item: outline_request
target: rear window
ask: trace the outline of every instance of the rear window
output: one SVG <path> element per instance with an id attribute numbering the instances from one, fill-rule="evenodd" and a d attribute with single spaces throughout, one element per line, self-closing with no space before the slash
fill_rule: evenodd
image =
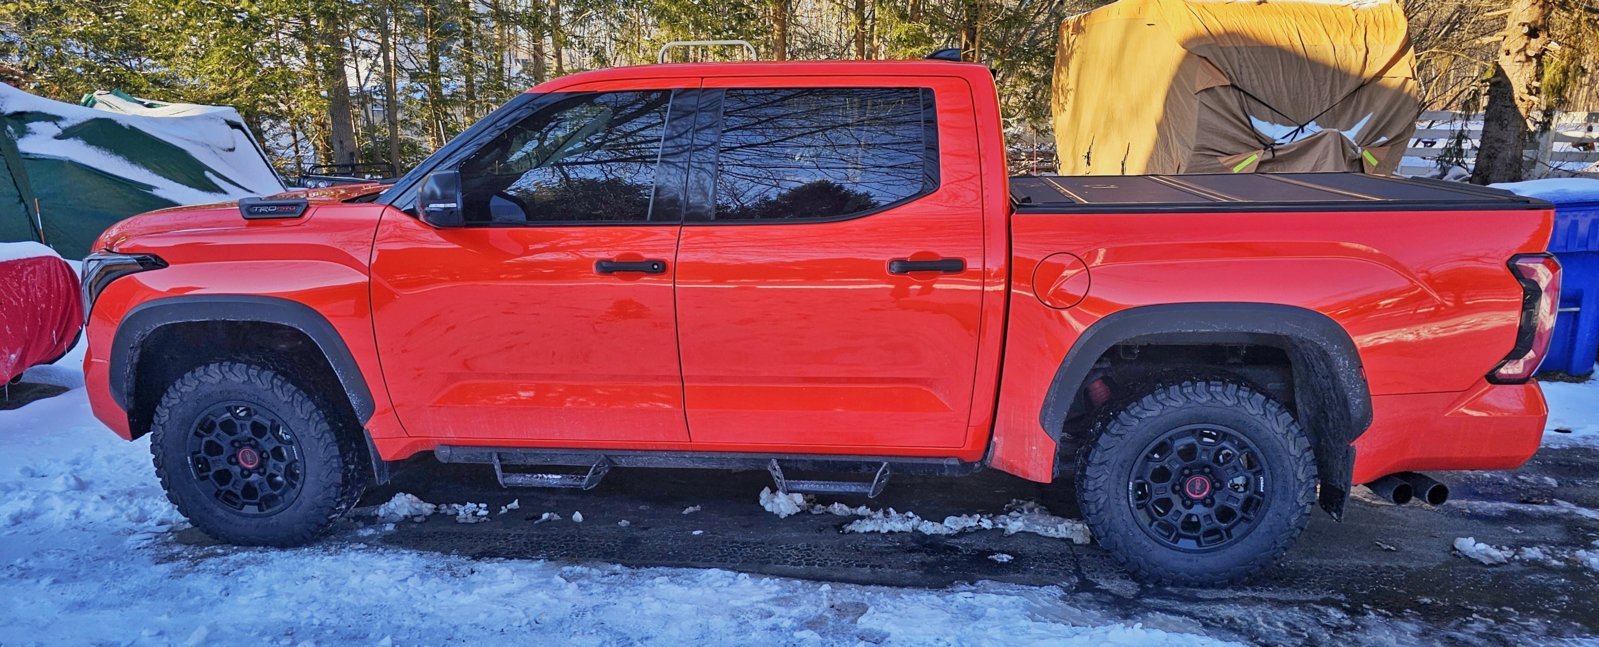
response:
<path id="1" fill-rule="evenodd" d="M 932 90 L 917 88 L 807 88 L 799 89 L 726 89 L 716 167 L 715 221 L 811 221 L 857 217 L 932 193 L 938 186 L 938 154 Z"/>

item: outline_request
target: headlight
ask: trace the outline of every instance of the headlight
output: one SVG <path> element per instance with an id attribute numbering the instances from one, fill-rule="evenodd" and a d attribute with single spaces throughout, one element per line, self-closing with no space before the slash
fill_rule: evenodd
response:
<path id="1" fill-rule="evenodd" d="M 122 254 L 110 252 L 98 252 L 90 255 L 82 262 L 80 285 L 85 319 L 87 320 L 95 301 L 103 289 L 117 278 L 135 273 L 167 267 L 167 263 L 158 257 L 150 254 Z"/>

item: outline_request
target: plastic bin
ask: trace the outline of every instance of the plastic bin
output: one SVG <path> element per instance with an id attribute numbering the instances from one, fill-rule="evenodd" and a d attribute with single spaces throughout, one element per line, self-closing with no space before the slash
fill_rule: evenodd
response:
<path id="1" fill-rule="evenodd" d="M 1539 368 L 1540 372 L 1564 372 L 1578 377 L 1594 373 L 1596 358 L 1599 353 L 1599 179 L 1553 179 L 1494 185 L 1522 195 L 1544 199 L 1556 205 L 1555 224 L 1549 247 L 1561 263 L 1563 271 L 1559 313 L 1548 353 Z"/>

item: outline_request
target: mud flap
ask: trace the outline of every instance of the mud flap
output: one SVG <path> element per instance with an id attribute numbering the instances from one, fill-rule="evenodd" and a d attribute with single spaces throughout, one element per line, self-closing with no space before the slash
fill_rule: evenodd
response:
<path id="1" fill-rule="evenodd" d="M 1354 448 L 1348 444 L 1319 434 L 1314 448 L 1319 478 L 1318 499 L 1319 506 L 1335 520 L 1341 521 L 1352 486 L 1352 474 L 1355 456 Z"/>

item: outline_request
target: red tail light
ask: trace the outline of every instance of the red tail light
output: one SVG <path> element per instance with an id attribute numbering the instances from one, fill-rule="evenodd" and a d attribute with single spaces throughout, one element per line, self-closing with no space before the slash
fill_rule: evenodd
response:
<path id="1" fill-rule="evenodd" d="M 1548 254 L 1529 254 L 1514 256 L 1507 264 L 1522 286 L 1523 294 L 1521 318 L 1515 345 L 1511 352 L 1487 377 L 1490 382 L 1505 384 L 1523 383 L 1530 379 L 1543 359 L 1548 347 L 1556 320 L 1560 296 L 1560 265 L 1554 257 Z"/>

